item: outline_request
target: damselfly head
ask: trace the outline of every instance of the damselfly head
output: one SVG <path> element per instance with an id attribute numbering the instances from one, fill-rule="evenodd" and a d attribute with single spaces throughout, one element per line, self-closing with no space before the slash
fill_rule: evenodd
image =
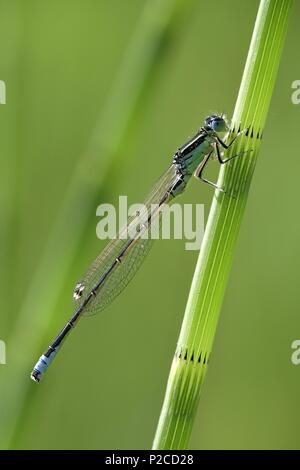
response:
<path id="1" fill-rule="evenodd" d="M 206 118 L 205 121 L 205 125 L 210 127 L 214 132 L 221 133 L 226 132 L 228 131 L 228 127 L 225 116 L 223 114 L 219 115 L 212 115 Z"/>

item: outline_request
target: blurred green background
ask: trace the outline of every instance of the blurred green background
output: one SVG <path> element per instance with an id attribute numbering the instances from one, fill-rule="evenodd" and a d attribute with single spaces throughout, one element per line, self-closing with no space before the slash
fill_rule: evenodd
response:
<path id="1" fill-rule="evenodd" d="M 1 298 L 0 337 L 7 345 L 7 365 L 0 365 L 0 444 L 1 448 L 42 449 L 150 449 L 198 253 L 184 250 L 184 240 L 158 241 L 140 271 L 124 293 L 100 316 L 81 321 L 39 386 L 31 381 L 28 374 L 40 354 L 71 314 L 73 286 L 105 243 L 96 239 L 96 208 L 101 202 L 117 203 L 119 195 L 128 194 L 130 202 L 140 202 L 169 162 L 173 152 L 201 125 L 206 114 L 217 111 L 232 115 L 259 2 L 246 0 L 148 0 L 87 0 L 0 0 L 0 79 L 7 83 L 7 104 L 0 106 L 1 169 L 0 173 L 1 249 L 0 280 Z M 299 29 L 300 2 L 295 2 L 267 124 L 217 333 L 207 379 L 204 386 L 190 447 L 196 449 L 299 448 L 300 409 L 299 404 L 300 366 L 291 365 L 291 342 L 300 338 L 299 291 L 300 248 L 298 131 L 300 122 L 300 107 L 291 103 L 291 82 L 300 78 Z M 180 202 L 204 202 L 207 217 L 213 192 L 194 180 Z M 210 174 L 216 176 L 218 167 L 216 163 Z"/>

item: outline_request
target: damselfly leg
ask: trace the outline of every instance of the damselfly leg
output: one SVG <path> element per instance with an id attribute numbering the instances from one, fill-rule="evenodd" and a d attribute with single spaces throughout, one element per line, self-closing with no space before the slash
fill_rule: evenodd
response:
<path id="1" fill-rule="evenodd" d="M 225 192 L 225 190 L 217 185 L 218 184 L 214 183 L 207 179 L 203 177 L 203 172 L 207 164 L 213 153 L 213 151 L 211 151 L 205 158 L 203 161 L 196 170 L 195 175 L 198 178 L 203 182 L 221 191 L 221 192 Z"/>

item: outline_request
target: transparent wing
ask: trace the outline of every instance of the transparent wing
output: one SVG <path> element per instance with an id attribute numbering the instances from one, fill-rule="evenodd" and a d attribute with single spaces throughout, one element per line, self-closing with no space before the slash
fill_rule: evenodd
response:
<path id="1" fill-rule="evenodd" d="M 154 223 L 159 225 L 161 212 L 159 206 L 162 200 L 167 203 L 170 197 L 167 192 L 174 184 L 178 177 L 173 164 L 161 177 L 148 196 L 141 207 L 141 210 L 129 218 L 127 224 L 119 233 L 117 238 L 110 241 L 107 245 L 94 261 L 82 279 L 76 286 L 74 293 L 75 302 L 78 308 L 80 305 L 100 281 L 100 285 L 96 295 L 85 307 L 83 314 L 87 315 L 91 315 L 99 312 L 103 309 L 124 289 L 135 274 L 143 262 L 152 245 L 153 240 L 145 237 L 151 227 Z M 115 260 L 121 258 L 121 262 L 116 265 Z M 115 265 L 114 269 L 110 270 L 114 263 Z M 102 283 L 103 276 L 106 276 Z"/>

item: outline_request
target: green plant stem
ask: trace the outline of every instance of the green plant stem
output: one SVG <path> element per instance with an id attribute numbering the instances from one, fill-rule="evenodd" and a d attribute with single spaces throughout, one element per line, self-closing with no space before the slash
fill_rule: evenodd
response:
<path id="1" fill-rule="evenodd" d="M 218 185 L 227 189 L 227 195 L 216 191 L 211 208 L 203 242 L 195 272 L 180 334 L 168 381 L 166 393 L 152 449 L 183 449 L 187 447 L 193 424 L 202 385 L 206 372 L 221 306 L 229 274 L 230 268 L 247 198 L 276 77 L 287 26 L 292 0 L 261 0 L 246 64 L 239 92 L 232 122 L 231 132 L 232 136 L 240 129 L 250 128 L 246 135 L 238 139 L 227 156 L 251 149 L 251 152 L 221 168 Z"/>

